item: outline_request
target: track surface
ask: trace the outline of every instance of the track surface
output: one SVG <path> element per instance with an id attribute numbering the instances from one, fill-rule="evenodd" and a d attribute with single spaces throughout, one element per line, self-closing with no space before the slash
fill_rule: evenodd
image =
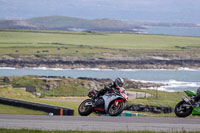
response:
<path id="1" fill-rule="evenodd" d="M 0 115 L 0 128 L 13 128 L 18 129 L 23 128 L 32 129 L 55 130 L 81 130 L 85 131 L 89 130 L 96 131 L 137 131 L 141 130 L 162 131 L 184 131 L 182 130 L 191 131 L 200 131 L 200 119 L 198 118 L 177 118 L 143 117 L 108 117 L 104 116 L 94 117 L 69 116 L 53 116 L 31 115 Z"/>

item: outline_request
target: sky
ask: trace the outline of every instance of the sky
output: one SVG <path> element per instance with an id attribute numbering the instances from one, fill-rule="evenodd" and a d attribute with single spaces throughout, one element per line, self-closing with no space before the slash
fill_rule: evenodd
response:
<path id="1" fill-rule="evenodd" d="M 60 16 L 64 16 L 77 17 L 89 19 L 95 19 L 106 18 L 126 21 L 147 22 L 178 22 L 195 23 L 200 24 L 200 0 L 0 0 L 0 19 L 23 19 L 35 17 L 46 16 L 51 16 L 55 15 Z"/>

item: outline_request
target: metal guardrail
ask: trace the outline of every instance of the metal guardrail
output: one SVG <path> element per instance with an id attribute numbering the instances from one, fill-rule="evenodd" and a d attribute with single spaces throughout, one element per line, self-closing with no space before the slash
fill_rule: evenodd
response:
<path id="1" fill-rule="evenodd" d="M 0 97 L 0 104 L 4 104 L 14 106 L 26 108 L 36 110 L 38 110 L 53 114 L 54 115 L 60 115 L 60 116 L 64 115 L 68 115 L 73 116 L 74 114 L 74 110 L 69 108 L 62 107 L 49 105 L 45 104 L 36 103 L 20 100 L 12 99 L 8 98 Z"/>

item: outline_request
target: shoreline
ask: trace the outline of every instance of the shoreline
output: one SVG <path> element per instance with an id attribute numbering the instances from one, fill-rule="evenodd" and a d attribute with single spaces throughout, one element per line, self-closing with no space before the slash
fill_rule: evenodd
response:
<path id="1" fill-rule="evenodd" d="M 109 77 L 108 75 L 103 76 L 98 76 L 99 73 L 106 73 L 106 72 L 110 73 L 121 72 L 116 75 L 117 77 L 120 73 L 123 75 L 133 71 L 133 76 L 135 71 L 140 73 L 144 71 L 146 72 L 155 73 L 159 72 L 163 73 L 172 73 L 176 71 L 184 72 L 189 73 L 187 72 L 193 73 L 200 72 L 200 69 L 188 69 L 188 68 L 176 70 L 174 69 L 147 69 L 130 69 L 126 70 L 108 69 L 90 69 L 88 68 L 74 69 L 46 68 L 47 67 L 39 68 L 22 68 L 0 67 L 0 71 L 5 72 L 11 70 L 10 73 L 12 74 L 3 75 L 3 72 L 1 76 L 2 77 L 18 77 L 27 75 L 32 76 L 30 75 L 37 76 L 42 76 L 42 75 L 47 78 L 69 78 L 80 79 L 93 80 L 110 79 L 114 79 L 114 77 L 113 76 Z M 172 78 L 159 80 L 158 79 L 152 80 L 140 78 L 141 79 L 135 79 L 127 75 L 128 76 L 122 77 L 129 80 L 133 82 L 139 82 L 143 84 L 162 84 L 162 86 L 156 87 L 140 88 L 143 89 L 150 89 L 155 90 L 157 89 L 163 91 L 171 92 L 178 91 L 182 91 L 188 88 L 194 90 L 199 86 L 200 86 L 200 83 L 196 81 L 191 81 L 183 80 L 181 81 L 177 79 Z M 68 75 L 59 75 L 59 73 L 63 73 L 63 72 L 67 74 Z M 88 73 L 89 72 L 93 72 L 89 75 L 84 75 Z M 23 73 L 23 69 L 26 70 L 24 74 L 21 73 Z M 72 73 L 76 72 L 75 76 L 73 76 L 74 74 Z M 152 71 L 154 72 L 149 72 Z"/>

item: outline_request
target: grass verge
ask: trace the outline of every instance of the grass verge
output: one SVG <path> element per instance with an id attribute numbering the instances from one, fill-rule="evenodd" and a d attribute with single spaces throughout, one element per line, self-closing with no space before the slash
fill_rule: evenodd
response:
<path id="1" fill-rule="evenodd" d="M 7 87 L 3 88 L 0 88 L 0 96 L 4 97 L 9 98 L 17 99 L 27 101 L 39 103 L 53 105 L 58 106 L 71 108 L 75 110 L 74 115 L 78 115 L 78 107 L 80 103 L 67 101 L 51 101 L 43 100 L 35 96 L 30 93 L 26 92 L 23 90 L 19 89 L 15 89 L 11 87 Z M 23 108 L 14 107 L 11 109 L 21 109 L 21 114 L 25 113 L 29 110 L 27 110 Z M 8 109 L 12 106 L 4 106 L 8 108 L 2 109 L 2 113 L 6 113 L 7 112 L 6 109 Z M 17 112 L 9 112 L 15 114 L 17 113 L 18 114 Z M 29 114 L 34 113 L 38 114 L 35 112 L 31 112 Z"/>
<path id="2" fill-rule="evenodd" d="M 145 98 L 140 98 L 132 100 L 129 101 L 128 104 L 142 104 L 147 105 L 164 106 L 175 107 L 178 102 L 181 101 L 182 96 L 185 96 L 185 93 L 183 92 L 168 92 L 164 91 L 150 90 L 132 89 L 134 90 L 128 90 L 131 91 L 142 92 L 151 94 L 154 96 Z"/>
<path id="3" fill-rule="evenodd" d="M 12 106 L 0 104 L 0 114 L 17 114 L 32 115 L 47 115 L 48 113 L 42 111 L 38 111 L 24 108 Z"/>

